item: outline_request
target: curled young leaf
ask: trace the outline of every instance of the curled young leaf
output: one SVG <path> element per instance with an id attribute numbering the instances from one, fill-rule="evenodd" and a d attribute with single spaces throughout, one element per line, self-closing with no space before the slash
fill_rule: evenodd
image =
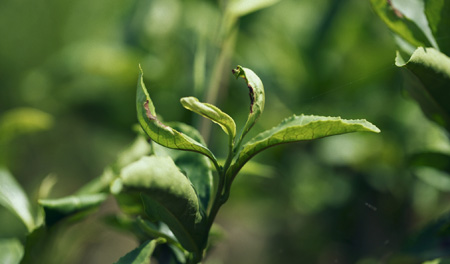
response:
<path id="1" fill-rule="evenodd" d="M 261 151 L 265 149 L 279 144 L 295 142 L 320 138 L 335 135 L 353 132 L 364 131 L 379 133 L 380 131 L 376 126 L 365 120 L 346 120 L 339 117 L 328 117 L 308 115 L 295 116 L 295 115 L 284 120 L 277 126 L 269 130 L 264 131 L 246 143 L 240 151 L 238 158 L 229 171 L 227 177 L 230 178 L 229 183 L 233 180 L 235 176 L 248 160 Z"/>
<path id="2" fill-rule="evenodd" d="M 199 102 L 198 98 L 192 97 L 183 97 L 180 101 L 183 106 L 187 109 L 196 113 L 204 117 L 209 119 L 220 126 L 227 135 L 229 135 L 231 140 L 234 140 L 236 133 L 236 126 L 234 120 L 227 114 L 222 111 L 217 107 L 213 105 L 206 103 Z"/>
<path id="3" fill-rule="evenodd" d="M 143 81 L 143 72 L 140 68 L 140 74 L 137 86 L 137 95 L 136 99 L 138 120 L 143 129 L 150 138 L 155 142 L 166 147 L 174 149 L 197 152 L 207 156 L 209 158 L 217 165 L 217 160 L 209 149 L 188 136 L 172 128 L 163 124 L 157 117 L 154 105 L 151 99 Z"/>
<path id="4" fill-rule="evenodd" d="M 259 77 L 250 69 L 239 66 L 232 71 L 236 78 L 242 77 L 246 82 L 249 90 L 250 102 L 250 112 L 246 123 L 241 133 L 239 141 L 243 140 L 242 139 L 254 125 L 259 117 L 262 113 L 264 109 L 265 99 L 264 87 Z"/>

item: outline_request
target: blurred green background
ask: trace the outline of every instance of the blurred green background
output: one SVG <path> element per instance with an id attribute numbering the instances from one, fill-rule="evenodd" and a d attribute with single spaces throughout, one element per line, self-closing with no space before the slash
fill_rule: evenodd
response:
<path id="1" fill-rule="evenodd" d="M 293 113 L 338 116 L 349 119 L 365 118 L 381 128 L 382 134 L 351 134 L 291 145 L 279 146 L 255 157 L 258 164 L 247 167 L 233 185 L 231 198 L 219 214 L 217 221 L 225 231 L 225 236 L 205 262 L 210 264 L 229 263 L 377 263 L 398 251 L 412 233 L 448 210 L 450 184 L 446 176 L 433 170 L 416 170 L 407 165 L 409 156 L 422 151 L 450 152 L 450 144 L 444 132 L 424 117 L 419 108 L 403 90 L 404 79 L 400 70 L 394 66 L 395 43 L 387 28 L 372 10 L 369 1 L 351 0 L 282 0 L 266 8 L 242 15 L 233 29 L 223 10 L 228 1 L 137 0 L 133 1 L 0 0 L 0 120 L 6 125 L 0 140 L 0 163 L 8 167 L 35 203 L 43 180 L 50 174 L 57 182 L 48 197 L 56 198 L 71 194 L 91 179 L 99 175 L 136 136 L 132 128 L 136 122 L 135 99 L 138 64 L 142 65 L 146 82 L 159 113 L 168 121 L 181 121 L 194 125 L 202 131 L 212 150 L 224 159 L 227 138 L 218 127 L 210 127 L 198 117 L 182 108 L 178 98 L 193 95 L 204 101 L 213 102 L 235 119 L 238 126 L 242 126 L 248 114 L 248 91 L 242 81 L 235 81 L 230 70 L 239 64 L 255 71 L 264 83 L 266 91 L 266 109 L 249 137 L 276 124 Z M 93 217 L 62 233 L 57 246 L 65 251 L 65 263 L 112 263 L 138 244 L 131 237 L 105 227 L 99 217 Z M 25 234 L 25 228 L 8 212 L 0 208 L 0 238 Z M 116 209 L 112 201 L 101 208 L 103 214 Z"/>

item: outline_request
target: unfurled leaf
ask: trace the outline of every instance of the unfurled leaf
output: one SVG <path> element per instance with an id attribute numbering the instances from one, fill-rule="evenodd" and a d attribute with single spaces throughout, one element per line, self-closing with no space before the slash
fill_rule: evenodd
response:
<path id="1" fill-rule="evenodd" d="M 405 63 L 402 57 L 397 53 L 396 65 L 406 69 L 410 73 L 411 81 L 406 86 L 412 96 L 419 104 L 424 112 L 429 118 L 450 131 L 450 105 L 449 101 L 450 95 L 450 58 L 444 54 L 432 48 L 425 48 L 419 47 L 412 55 L 410 59 Z"/>
<path id="2" fill-rule="evenodd" d="M 416 23 L 409 18 L 405 16 L 402 12 L 394 7 L 391 0 L 371 0 L 373 8 L 377 14 L 386 24 L 392 31 L 415 47 L 421 46 L 425 46 L 429 47 L 432 46 L 430 42 L 422 30 L 418 27 Z"/>
<path id="3" fill-rule="evenodd" d="M 158 243 L 162 243 L 160 242 L 162 241 L 154 239 L 156 240 L 150 240 L 143 243 L 137 248 L 131 251 L 124 256 L 119 259 L 115 264 L 150 264 L 150 258 L 155 248 Z"/>
<path id="4" fill-rule="evenodd" d="M 217 107 L 213 105 L 206 103 L 199 102 L 198 98 L 192 97 L 185 97 L 180 100 L 182 105 L 187 109 L 192 111 L 204 117 L 209 119 L 215 123 L 221 126 L 221 127 L 226 134 L 230 136 L 232 142 L 236 134 L 236 126 L 234 120 L 227 114 L 223 112 Z"/>
<path id="5" fill-rule="evenodd" d="M 207 210 L 211 197 L 213 185 L 212 172 L 210 162 L 207 157 L 197 153 L 184 151 L 179 151 L 163 147 L 157 144 L 153 144 L 153 150 L 156 156 L 168 156 L 172 158 L 175 163 L 188 178 L 193 185 L 196 191 L 204 210 Z M 196 129 L 183 123 L 171 122 L 170 126 L 194 139 L 204 145 L 204 140 Z"/>
<path id="6" fill-rule="evenodd" d="M 425 13 L 427 17 L 430 28 L 436 40 L 441 52 L 442 52 L 448 56 L 450 56 L 450 38 L 448 37 L 450 26 L 450 1 L 446 0 L 429 0 L 425 2 Z"/>
<path id="7" fill-rule="evenodd" d="M 10 173 L 9 171 L 4 168 L 0 167 L 0 205 L 3 206 L 20 218 L 30 233 L 35 227 L 35 223 L 29 202 L 28 198 L 25 193 L 21 187 Z"/>
<path id="8" fill-rule="evenodd" d="M 232 71 L 236 78 L 242 77 L 246 82 L 249 90 L 250 102 L 250 112 L 246 123 L 241 133 L 239 141 L 244 137 L 253 126 L 262 113 L 264 109 L 265 101 L 265 96 L 264 87 L 259 77 L 250 69 L 241 67 L 242 66 L 236 66 L 238 67 Z"/>
<path id="9" fill-rule="evenodd" d="M 24 253 L 24 249 L 22 244 L 21 243 L 18 239 L 0 239 L 0 263 L 11 264 L 16 264 L 20 263 Z"/>
<path id="10" fill-rule="evenodd" d="M 121 178 L 125 187 L 132 191 L 140 191 L 147 216 L 152 220 L 157 221 L 161 221 L 167 224 L 182 246 L 187 250 L 193 252 L 200 252 L 206 242 L 205 230 L 203 228 L 205 219 L 200 207 L 199 201 L 194 189 L 187 177 L 180 172 L 178 168 L 170 157 L 165 157 L 151 156 L 141 158 L 140 160 L 124 168 L 121 173 Z"/>
<path id="11" fill-rule="evenodd" d="M 143 81 L 143 73 L 141 68 L 137 88 L 137 96 L 136 100 L 137 106 L 137 114 L 138 120 L 143 129 L 152 140 L 159 144 L 169 148 L 197 152 L 207 156 L 214 162 L 217 163 L 216 159 L 210 150 L 198 142 L 186 135 L 164 124 L 158 119 L 155 108 Z"/>
<path id="12" fill-rule="evenodd" d="M 261 151 L 269 147 L 285 143 L 295 142 L 320 138 L 335 135 L 353 132 L 364 131 L 380 133 L 380 131 L 377 127 L 365 120 L 346 120 L 339 117 L 327 117 L 307 115 L 301 115 L 299 116 L 293 116 L 284 120 L 277 126 L 258 135 L 245 144 L 239 153 L 238 159 L 236 161 L 231 167 L 227 177 L 233 178 L 246 162 L 252 157 Z"/>
<path id="13" fill-rule="evenodd" d="M 44 207 L 45 217 L 45 223 L 47 226 L 51 226 L 65 218 L 73 216 L 80 216 L 84 213 L 90 212 L 90 210 L 95 208 L 108 198 L 108 194 L 88 194 L 84 195 L 70 196 L 58 199 L 43 199 L 39 200 L 39 204 Z"/>

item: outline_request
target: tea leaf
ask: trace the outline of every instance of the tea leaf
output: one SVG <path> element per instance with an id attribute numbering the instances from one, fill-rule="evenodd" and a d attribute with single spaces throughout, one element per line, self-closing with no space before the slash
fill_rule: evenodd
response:
<path id="1" fill-rule="evenodd" d="M 429 118 L 450 131 L 450 104 L 447 102 L 450 97 L 450 59 L 449 57 L 433 48 L 423 48 L 421 47 L 415 50 L 415 51 L 406 63 L 399 54 L 397 54 L 396 63 L 397 66 L 407 69 L 411 78 L 411 83 L 407 87 L 411 95 L 419 104 L 424 112 Z"/>
<path id="2" fill-rule="evenodd" d="M 196 113 L 204 117 L 209 119 L 215 123 L 221 126 L 221 127 L 226 134 L 230 136 L 232 142 L 236 134 L 236 126 L 234 120 L 227 114 L 223 112 L 217 107 L 213 105 L 206 103 L 199 102 L 198 98 L 192 97 L 185 97 L 180 100 L 182 105 L 187 109 Z"/>
<path id="3" fill-rule="evenodd" d="M 155 249 L 156 245 L 162 241 L 156 239 L 154 240 L 149 240 L 141 244 L 140 246 L 126 254 L 126 255 L 120 258 L 115 264 L 150 264 L 150 257 Z"/>
<path id="4" fill-rule="evenodd" d="M 139 122 L 143 129 L 152 140 L 159 144 L 169 148 L 190 151 L 197 152 L 207 156 L 209 158 L 217 165 L 217 161 L 216 159 L 210 150 L 198 142 L 186 135 L 170 127 L 163 124 L 157 117 L 154 105 L 151 99 L 143 81 L 143 73 L 141 68 L 137 89 L 137 115 Z"/>
<path id="5" fill-rule="evenodd" d="M 418 27 L 416 23 L 402 13 L 392 5 L 391 1 L 383 0 L 371 0 L 372 6 L 375 11 L 379 17 L 383 20 L 390 29 L 399 36 L 411 44 L 416 47 L 421 46 L 432 46 L 430 42 L 422 30 Z"/>
<path id="6" fill-rule="evenodd" d="M 13 238 L 11 239 L 0 239 L 0 263 L 17 264 L 21 262 L 19 261 L 23 258 L 24 250 L 23 246 L 18 239 Z"/>
<path id="7" fill-rule="evenodd" d="M 380 131 L 377 127 L 365 120 L 346 120 L 339 117 L 328 117 L 305 115 L 295 116 L 295 115 L 284 120 L 277 126 L 258 135 L 245 144 L 239 153 L 238 159 L 236 161 L 231 167 L 227 177 L 233 178 L 249 159 L 264 149 L 280 144 L 320 138 L 335 135 L 359 131 L 380 132 Z"/>
<path id="8" fill-rule="evenodd" d="M 157 144 L 152 144 L 155 155 L 160 156 L 168 156 L 172 158 L 175 163 L 188 178 L 194 187 L 200 200 L 203 210 L 207 209 L 211 198 L 211 194 L 213 186 L 212 172 L 210 162 L 207 157 L 194 152 L 180 151 L 169 149 Z M 204 141 L 199 132 L 194 128 L 188 125 L 182 123 L 172 122 L 170 126 L 189 136 L 204 145 Z"/>
<path id="9" fill-rule="evenodd" d="M 0 204 L 9 210 L 14 214 L 20 218 L 30 233 L 35 227 L 35 223 L 29 202 L 28 198 L 25 193 L 21 187 L 10 173 L 9 171 L 4 168 L 0 167 Z"/>
<path id="10" fill-rule="evenodd" d="M 39 200 L 39 204 L 43 206 L 45 214 L 45 222 L 47 226 L 51 226 L 55 224 L 65 218 L 73 216 L 80 216 L 84 213 L 88 213 L 89 209 L 93 209 L 99 205 L 107 199 L 108 195 L 104 194 L 87 194 L 85 195 L 70 196 L 58 199 L 43 199 Z"/>
<path id="11" fill-rule="evenodd" d="M 239 143 L 242 139 L 254 125 L 259 117 L 262 113 L 264 109 L 265 99 L 264 87 L 259 77 L 250 69 L 241 67 L 242 66 L 237 66 L 237 68 L 233 70 L 233 74 L 238 78 L 240 77 L 244 78 L 247 84 L 249 90 L 250 102 L 250 112 L 246 123 L 241 133 Z"/>
<path id="12" fill-rule="evenodd" d="M 140 160 L 124 168 L 121 173 L 121 178 L 125 187 L 140 192 L 147 216 L 152 220 L 157 221 L 161 221 L 167 224 L 182 246 L 187 250 L 193 252 L 199 252 L 206 241 L 202 226 L 204 220 L 203 213 L 200 209 L 199 201 L 194 189 L 188 179 L 183 175 L 170 157 L 165 157 L 151 156 L 141 158 Z"/>

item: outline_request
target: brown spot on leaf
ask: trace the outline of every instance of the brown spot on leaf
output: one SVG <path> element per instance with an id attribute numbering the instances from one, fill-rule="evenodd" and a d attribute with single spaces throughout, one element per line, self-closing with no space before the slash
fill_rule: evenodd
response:
<path id="1" fill-rule="evenodd" d="M 404 15 L 397 9 L 393 6 L 391 0 L 386 0 L 388 4 L 392 9 L 397 17 L 402 18 L 400 19 L 404 18 Z"/>
<path id="2" fill-rule="evenodd" d="M 149 108 L 149 102 L 147 99 L 146 102 L 144 104 L 144 109 L 145 107 L 147 117 L 151 120 L 157 120 L 157 119 L 151 112 Z"/>
<path id="3" fill-rule="evenodd" d="M 253 89 L 254 88 L 250 85 L 248 85 L 249 90 L 250 102 L 251 102 L 250 109 L 250 113 L 253 113 L 253 107 L 255 99 L 255 95 Z"/>

